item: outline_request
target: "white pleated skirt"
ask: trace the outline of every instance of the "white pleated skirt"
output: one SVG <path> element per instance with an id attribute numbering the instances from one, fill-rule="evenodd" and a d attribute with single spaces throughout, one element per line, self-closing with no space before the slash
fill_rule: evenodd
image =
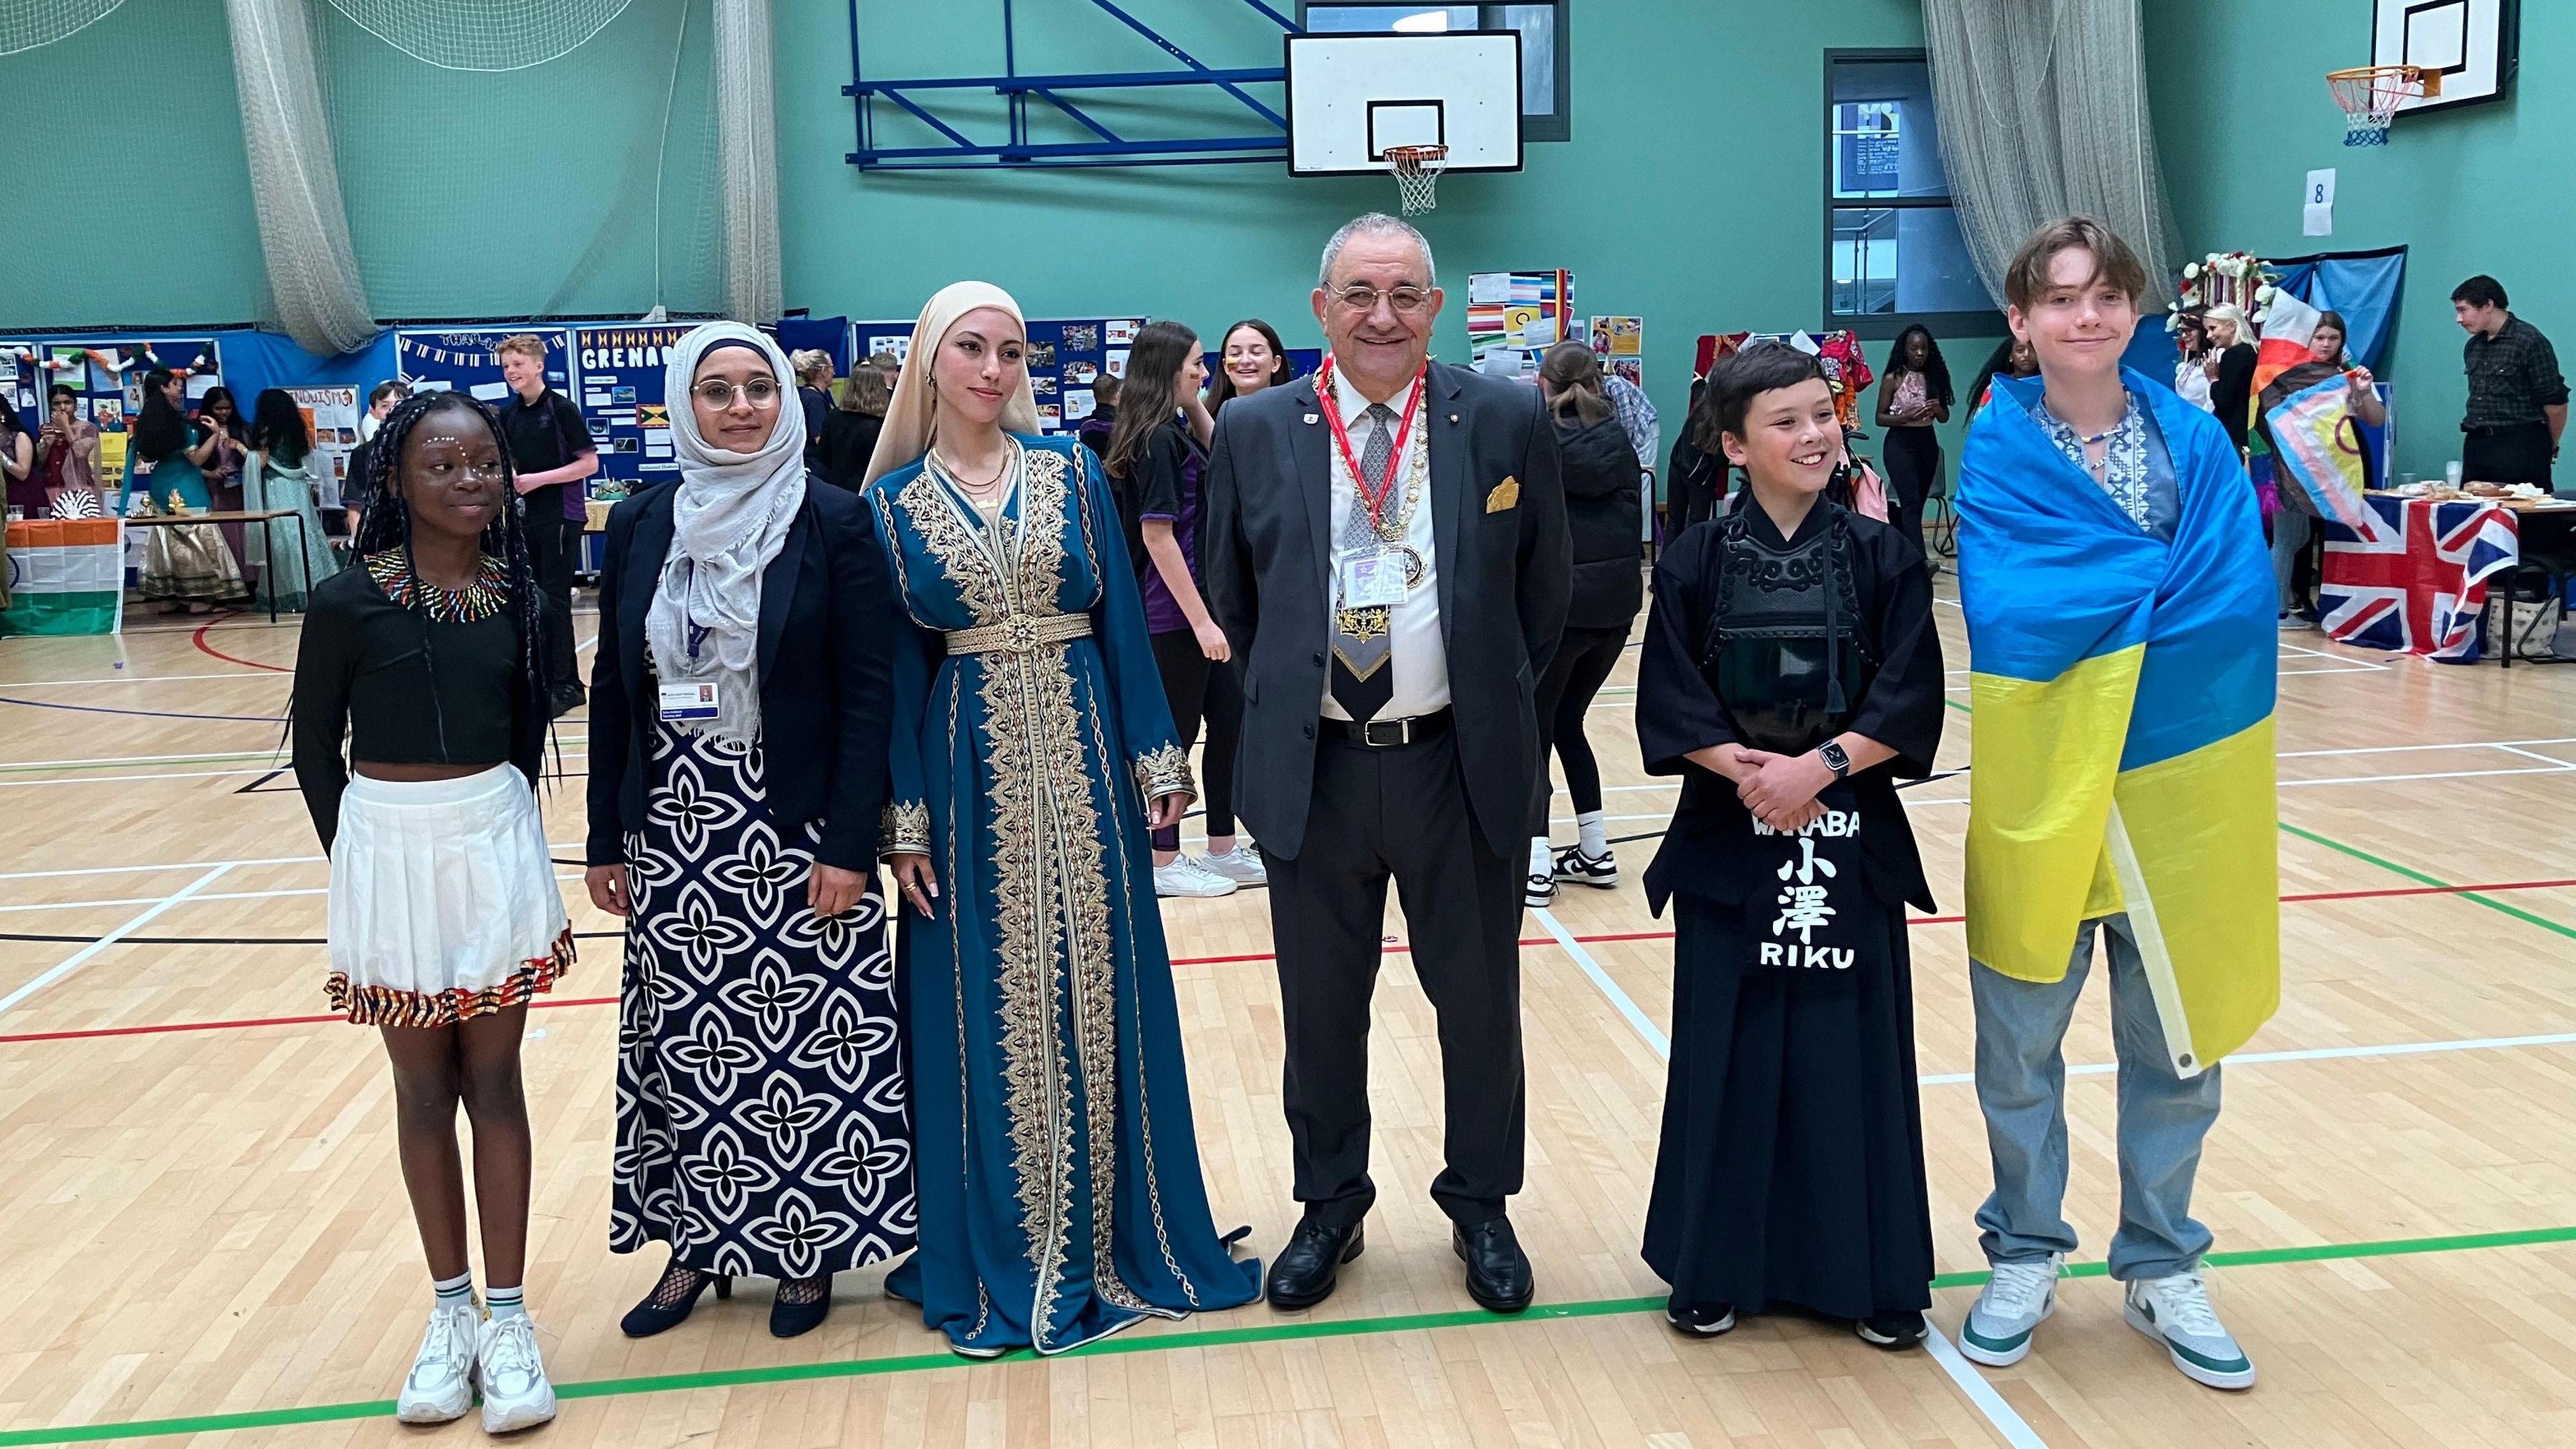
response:
<path id="1" fill-rule="evenodd" d="M 360 1024 L 437 1027 L 519 1006 L 551 988 L 573 959 L 572 941 L 534 793 L 519 770 L 506 764 L 456 780 L 399 783 L 353 776 L 343 796 L 328 898 L 329 996 L 335 1011 Z"/>

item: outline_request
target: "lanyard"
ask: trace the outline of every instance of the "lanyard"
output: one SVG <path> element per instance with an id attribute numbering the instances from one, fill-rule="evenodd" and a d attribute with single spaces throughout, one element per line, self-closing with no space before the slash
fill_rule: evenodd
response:
<path id="1" fill-rule="evenodd" d="M 1406 444 L 1424 392 L 1427 370 L 1418 372 L 1394 438 L 1384 477 L 1372 485 L 1353 449 L 1337 401 L 1334 385 L 1336 375 L 1333 360 L 1327 357 L 1316 383 L 1319 401 L 1342 456 L 1349 469 L 1360 501 L 1367 507 L 1373 533 L 1381 530 L 1382 512 L 1406 457 Z"/>

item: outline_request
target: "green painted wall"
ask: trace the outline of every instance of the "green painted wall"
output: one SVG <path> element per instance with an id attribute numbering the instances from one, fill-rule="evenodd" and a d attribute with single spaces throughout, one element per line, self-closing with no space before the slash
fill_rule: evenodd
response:
<path id="1" fill-rule="evenodd" d="M 1701 332 L 1812 327 L 1822 320 L 1823 51 L 1921 44 L 1918 1 L 1578 0 L 1572 7 L 1573 141 L 1531 144 L 1523 173 L 1450 178 L 1427 225 L 1453 297 L 1438 340 L 1443 356 L 1465 359 L 1465 281 L 1472 270 L 1564 267 L 1576 272 L 1578 308 L 1647 318 L 1649 389 L 1675 436 Z M 683 53 L 664 183 L 664 300 L 677 310 L 714 306 L 707 0 L 639 0 L 599 38 L 558 62 L 497 77 L 431 71 L 328 15 L 316 30 L 361 264 L 380 316 L 640 312 L 654 301 L 650 216 L 661 102 L 683 11 L 695 28 Z M 1396 200 L 1385 180 L 1292 181 L 1277 164 L 1027 174 L 990 171 L 863 175 L 844 161 L 855 135 L 846 0 L 774 0 L 782 230 L 788 302 L 827 316 L 906 317 L 945 282 L 975 276 L 1009 287 L 1034 315 L 1168 314 L 1210 332 L 1247 313 L 1268 317 L 1298 346 L 1319 343 L 1307 299 L 1321 242 L 1343 219 Z M 87 323 L 225 322 L 257 318 L 267 296 L 219 5 L 210 0 L 134 0 L 73 40 L 0 61 L 0 94 L 65 98 L 37 115 L 28 180 L 58 161 L 78 179 L 21 192 L 36 204 L 0 231 L 0 328 Z M 1001 70 L 1000 0 L 859 0 L 870 75 L 956 75 Z M 1022 70 L 1168 69 L 1170 59 L 1084 0 L 1018 0 Z M 1236 0 L 1123 0 L 1129 10 L 1214 65 L 1276 64 L 1278 28 Z M 1234 103 L 1174 90 L 1101 115 L 1141 135 L 1259 129 Z M 159 125 L 148 146 L 104 140 L 137 75 L 150 75 Z M 1945 339 L 1953 368 L 1966 373 L 1992 339 Z"/>
<path id="2" fill-rule="evenodd" d="M 2576 366 L 2576 299 L 2567 284 L 2576 267 L 2576 187 L 2570 184 L 2568 100 L 2576 51 L 2576 5 L 2564 0 L 2522 0 L 2519 74 L 2504 101 L 2399 120 L 2386 147 L 2349 148 L 2322 77 L 2328 70 L 2369 63 L 2370 0 L 2146 0 L 2152 102 L 2170 192 L 2192 254 L 2240 248 L 2275 257 L 2406 244 L 2410 250 L 2394 363 L 2383 370 L 2398 390 L 2396 469 L 2431 476 L 2460 453 L 2458 425 L 2465 399 L 2461 333 L 2452 320 L 2449 293 L 2465 277 L 2485 271 L 2504 282 L 2518 312 L 2553 337 L 2567 363 Z M 2300 193 L 2308 169 L 2339 169 L 2334 235 L 2302 237 Z"/>

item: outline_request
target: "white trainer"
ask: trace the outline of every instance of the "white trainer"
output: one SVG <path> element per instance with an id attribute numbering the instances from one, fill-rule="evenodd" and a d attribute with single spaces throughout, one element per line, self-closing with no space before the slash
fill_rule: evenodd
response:
<path id="1" fill-rule="evenodd" d="M 471 1408 L 476 1375 L 476 1345 L 481 1313 L 470 1296 L 455 1303 L 434 1307 L 413 1365 L 397 1400 L 397 1418 L 404 1423 L 431 1424 L 449 1422 L 462 1416 Z"/>
<path id="2" fill-rule="evenodd" d="M 488 1434 L 503 1434 L 546 1423 L 556 1416 L 556 1397 L 541 1361 L 533 1321 L 522 1314 L 486 1322 L 480 1331 L 477 1362 L 483 1398 L 482 1424 Z"/>
<path id="3" fill-rule="evenodd" d="M 1233 881 L 1239 886 L 1267 885 L 1266 867 L 1257 850 L 1251 843 L 1239 841 L 1233 849 L 1223 853 L 1209 852 L 1202 859 L 1203 866 L 1211 872 Z"/>
<path id="4" fill-rule="evenodd" d="M 1992 1263 L 1990 1278 L 1961 1327 L 1957 1345 L 1965 1357 L 1988 1366 L 2007 1367 L 2028 1356 L 2036 1326 L 2052 1314 L 2063 1255 L 2052 1255 L 2039 1261 Z"/>
<path id="5" fill-rule="evenodd" d="M 1238 888 L 1236 882 L 1211 870 L 1190 854 L 1182 851 L 1168 864 L 1153 868 L 1155 890 L 1158 897 L 1212 898 L 1230 895 Z"/>
<path id="6" fill-rule="evenodd" d="M 2257 1371 L 2216 1315 L 2208 1297 L 2203 1270 L 2196 1269 L 2186 1273 L 2128 1283 L 2124 1297 L 2124 1317 L 2135 1329 L 2165 1345 L 2175 1366 L 2188 1377 L 2213 1388 L 2241 1391 L 2254 1385 Z"/>

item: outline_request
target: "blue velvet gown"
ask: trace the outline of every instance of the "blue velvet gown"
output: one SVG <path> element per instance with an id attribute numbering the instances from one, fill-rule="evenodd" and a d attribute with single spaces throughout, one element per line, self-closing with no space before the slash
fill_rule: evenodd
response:
<path id="1" fill-rule="evenodd" d="M 1071 439 L 1020 437 L 1019 479 L 995 517 L 987 518 L 927 459 L 875 481 L 867 490 L 912 624 L 898 643 L 892 786 L 882 849 L 927 851 L 941 887 L 933 919 L 904 908 L 901 947 L 908 980 L 920 1203 L 919 1251 L 887 1280 L 963 1353 L 1062 1352 L 1146 1319 L 1240 1306 L 1258 1296 L 1259 1263 L 1234 1260 L 1214 1228 L 1199 1165 L 1167 949 L 1152 881 L 1144 808 L 1148 796 L 1190 786 L 1107 488 L 1087 452 Z M 987 649 L 943 634 L 990 628 L 1013 641 Z M 1076 627 L 1059 615 L 1087 618 L 1088 635 L 1049 642 L 1037 636 Z"/>

